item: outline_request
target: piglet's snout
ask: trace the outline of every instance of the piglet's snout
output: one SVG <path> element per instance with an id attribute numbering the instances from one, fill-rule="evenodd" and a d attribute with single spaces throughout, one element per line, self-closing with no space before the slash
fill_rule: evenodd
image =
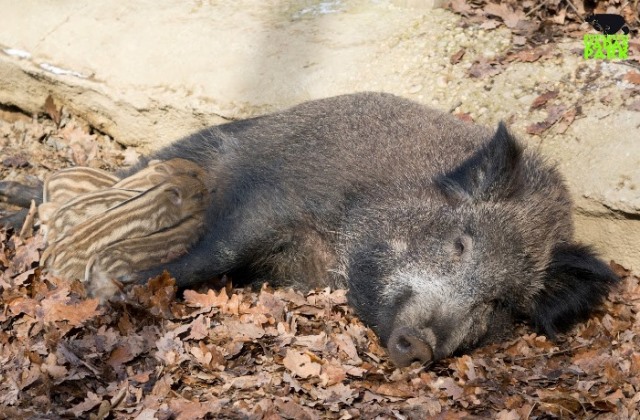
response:
<path id="1" fill-rule="evenodd" d="M 417 331 L 409 327 L 400 327 L 393 331 L 388 341 L 387 346 L 389 354 L 394 364 L 400 367 L 408 366 L 415 361 L 425 364 L 433 360 L 433 349 L 428 343 L 421 338 Z"/>

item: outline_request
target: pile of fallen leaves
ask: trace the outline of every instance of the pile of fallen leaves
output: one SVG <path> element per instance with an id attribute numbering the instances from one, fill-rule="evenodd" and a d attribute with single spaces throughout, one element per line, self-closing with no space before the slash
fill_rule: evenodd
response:
<path id="1" fill-rule="evenodd" d="M 5 230 L 0 230 L 0 325 L 0 417 L 69 416 L 100 418 L 292 418 L 422 418 L 439 415 L 443 418 L 460 418 L 469 414 L 509 419 L 557 416 L 570 418 L 606 414 L 611 418 L 627 418 L 640 409 L 640 322 L 635 317 L 640 308 L 640 280 L 626 272 L 623 285 L 606 304 L 605 310 L 556 344 L 522 326 L 516 339 L 476 350 L 473 354 L 446 359 L 426 368 L 416 365 L 398 370 L 391 365 L 373 332 L 356 319 L 348 306 L 343 290 L 319 290 L 305 295 L 292 290 L 274 290 L 265 285 L 258 293 L 249 289 L 187 290 L 177 297 L 173 279 L 165 274 L 143 286 L 133 286 L 119 300 L 102 305 L 87 297 L 82 283 L 49 276 L 37 267 L 44 240 L 39 234 L 25 240 Z"/>

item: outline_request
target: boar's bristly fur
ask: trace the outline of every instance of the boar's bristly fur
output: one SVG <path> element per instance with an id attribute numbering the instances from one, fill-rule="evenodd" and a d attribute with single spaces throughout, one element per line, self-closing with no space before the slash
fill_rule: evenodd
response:
<path id="1" fill-rule="evenodd" d="M 393 95 L 366 92 L 308 102 L 278 113 L 213 127 L 177 142 L 154 155 L 153 159 L 189 158 L 206 170 L 205 183 L 210 195 L 203 237 L 187 254 L 174 261 L 138 274 L 141 281 L 167 268 L 184 287 L 230 272 L 237 279 L 262 280 L 305 288 L 328 286 L 349 288 L 349 300 L 359 316 L 377 332 L 397 365 L 408 365 L 414 361 L 429 362 L 511 334 L 516 321 L 524 318 L 548 335 L 565 330 L 585 318 L 604 299 L 617 277 L 587 248 L 574 243 L 570 196 L 558 172 L 535 153 L 517 142 L 502 123 L 495 132 Z"/>

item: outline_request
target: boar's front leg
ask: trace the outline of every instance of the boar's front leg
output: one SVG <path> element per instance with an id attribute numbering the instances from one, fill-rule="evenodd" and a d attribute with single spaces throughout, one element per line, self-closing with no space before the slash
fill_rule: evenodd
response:
<path id="1" fill-rule="evenodd" d="M 32 186 L 10 181 L 0 181 L 0 200 L 22 207 L 28 208 L 32 200 L 38 205 L 38 213 L 46 235 L 48 228 L 48 222 L 53 215 L 61 206 L 83 194 L 100 190 L 111 186 L 119 180 L 119 178 L 105 171 L 87 167 L 73 167 L 60 170 L 46 177 L 45 181 Z M 27 211 L 19 211 L 13 214 L 0 219 L 0 226 L 8 226 L 19 229 L 24 222 Z"/>
<path id="2" fill-rule="evenodd" d="M 3 202 L 24 208 L 8 215 L 0 217 L 0 227 L 11 227 L 18 231 L 23 224 L 28 213 L 28 209 L 33 199 L 39 205 L 42 201 L 42 185 L 40 184 L 33 186 L 26 185 L 11 181 L 0 181 L 0 202 Z"/>
<path id="3" fill-rule="evenodd" d="M 28 208 L 33 200 L 39 205 L 42 201 L 42 184 L 31 186 L 12 181 L 0 181 L 0 201 L 6 202 L 21 207 Z"/>

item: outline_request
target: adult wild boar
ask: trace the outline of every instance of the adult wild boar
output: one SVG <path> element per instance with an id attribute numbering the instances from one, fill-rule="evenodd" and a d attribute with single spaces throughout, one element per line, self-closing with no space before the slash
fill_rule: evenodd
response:
<path id="1" fill-rule="evenodd" d="M 600 304 L 618 278 L 589 248 L 574 242 L 570 196 L 558 171 L 533 151 L 524 149 L 501 123 L 495 132 L 399 97 L 380 93 L 362 93 L 307 102 L 282 112 L 209 128 L 175 143 L 153 155 L 154 159 L 186 158 L 206 168 L 206 183 L 212 192 L 202 239 L 189 253 L 179 259 L 138 275 L 140 280 L 167 268 L 183 287 L 226 273 L 233 273 L 235 278 L 264 279 L 273 283 L 307 288 L 327 285 L 349 289 L 348 298 L 358 315 L 376 331 L 396 365 L 433 361 L 510 334 L 516 321 L 523 318 L 550 337 L 586 319 L 596 305 Z"/>
<path id="2" fill-rule="evenodd" d="M 509 335 L 517 321 L 524 320 L 551 337 L 585 319 L 600 304 L 618 278 L 589 248 L 574 242 L 570 198 L 559 172 L 534 152 L 521 146 L 501 123 L 496 131 L 470 124 L 408 100 L 381 93 L 361 93 L 308 102 L 278 113 L 209 128 L 166 147 L 149 158 L 164 160 L 183 157 L 205 168 L 204 183 L 210 194 L 202 237 L 188 253 L 173 261 L 120 279 L 124 281 L 143 280 L 167 268 L 183 287 L 230 272 L 234 279 L 267 280 L 274 284 L 307 288 L 327 286 L 348 288 L 348 299 L 358 315 L 377 332 L 395 364 L 404 366 L 416 361 L 427 363 Z M 122 175 L 131 175 L 143 167 L 144 163 Z"/>

